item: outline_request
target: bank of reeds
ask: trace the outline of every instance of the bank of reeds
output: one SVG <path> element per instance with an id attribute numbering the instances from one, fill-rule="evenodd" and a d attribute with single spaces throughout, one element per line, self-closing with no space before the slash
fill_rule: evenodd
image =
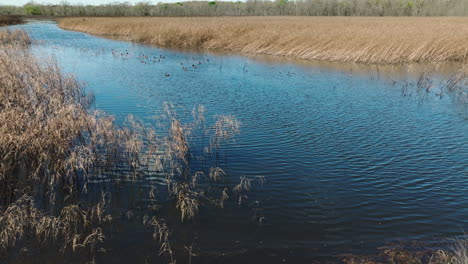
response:
<path id="1" fill-rule="evenodd" d="M 20 24 L 23 23 L 23 19 L 19 16 L 0 16 L 0 26 L 4 26 Z"/>
<path id="2" fill-rule="evenodd" d="M 295 17 L 223 17 L 133 18 L 59 18 L 59 26 L 64 29 L 72 30 L 137 42 L 147 43 L 159 46 L 234 52 L 283 56 L 301 59 L 324 61 L 368 63 L 395 63 L 465 61 L 468 54 L 468 18 L 458 17 Z"/>
<path id="3" fill-rule="evenodd" d="M 76 184 L 91 168 L 101 162 L 97 153 L 92 150 L 106 143 L 94 143 L 98 139 L 112 134 L 113 130 L 105 126 L 111 124 L 111 118 L 100 116 L 87 110 L 92 102 L 92 96 L 86 94 L 81 85 L 71 76 L 65 76 L 54 61 L 40 62 L 29 53 L 28 45 L 32 42 L 24 31 L 1 31 L 0 37 L 0 207 L 5 209 L 0 211 L 0 256 L 7 256 L 19 247 L 37 251 L 41 248 L 52 248 L 64 252 L 74 252 L 84 247 L 93 260 L 104 237 L 101 227 L 111 220 L 105 213 L 102 200 L 88 207 L 82 207 L 77 199 L 72 199 L 81 188 Z M 41 206 L 36 206 L 35 199 L 40 199 Z M 85 175 L 81 179 L 86 181 Z"/>
<path id="4" fill-rule="evenodd" d="M 454 96 L 454 98 L 463 104 L 467 104 L 468 102 L 468 66 L 465 65 L 461 67 L 457 73 L 453 75 L 446 81 L 444 89 L 445 91 Z"/>
<path id="5" fill-rule="evenodd" d="M 7 30 L 1 30 L 0 33 L 0 45 L 4 47 L 9 46 L 24 47 L 32 43 L 30 38 L 24 31 L 20 30 L 13 30 L 15 31 Z"/>
<path id="6" fill-rule="evenodd" d="M 105 237 L 102 230 L 112 221 L 112 217 L 106 213 L 106 200 L 104 194 L 102 200 L 94 206 L 85 208 L 78 204 L 74 204 L 64 207 L 57 216 L 47 214 L 37 209 L 33 198 L 27 195 L 24 195 L 16 201 L 8 206 L 5 211 L 0 214 L 0 250 L 6 250 L 9 254 L 14 249 L 20 247 L 28 248 L 30 250 L 39 250 L 42 248 L 52 248 L 63 253 L 79 251 L 88 255 L 88 259 L 94 260 L 102 244 Z"/>
<path id="7" fill-rule="evenodd" d="M 3 203 L 10 203 L 14 197 L 13 192 L 19 176 L 26 181 L 39 181 L 45 186 L 52 186 L 58 183 L 71 183 L 76 179 L 72 176 L 74 170 L 85 166 L 86 159 L 78 160 L 82 156 L 79 140 L 83 140 L 84 132 L 93 124 L 99 122 L 95 116 L 88 114 L 87 110 L 93 99 L 85 94 L 82 88 L 74 78 L 64 76 L 57 65 L 53 61 L 43 64 L 39 63 L 22 44 L 31 42 L 24 32 L 19 31 L 9 32 L 4 32 L 7 45 L 0 50 L 0 152 L 2 158 L 0 165 L 0 179 Z"/>
<path id="8" fill-rule="evenodd" d="M 452 248 L 452 257 L 449 263 L 452 264 L 464 264 L 468 263 L 468 241 L 465 237 L 464 239 L 457 239 L 454 243 L 453 247 Z"/>
<path id="9" fill-rule="evenodd" d="M 175 107 L 168 103 L 165 107 L 164 119 L 169 131 L 161 132 L 131 116 L 122 124 L 116 124 L 111 116 L 90 109 L 94 99 L 74 77 L 64 75 L 53 60 L 40 62 L 28 51 L 29 37 L 23 31 L 5 31 L 0 34 L 0 227 L 0 257 L 27 243 L 38 248 L 52 244 L 62 251 L 73 252 L 84 247 L 94 259 L 104 238 L 103 228 L 112 220 L 105 207 L 106 196 L 85 207 L 81 202 L 87 194 L 89 184 L 99 185 L 109 181 L 127 179 L 131 183 L 141 182 L 154 173 L 165 176 L 164 190 L 151 189 L 148 195 L 151 207 L 155 207 L 155 193 L 163 192 L 168 195 L 159 198 L 161 203 L 173 205 L 180 215 L 180 222 L 187 222 L 196 217 L 201 207 L 223 207 L 228 197 L 244 197 L 254 179 L 242 178 L 240 188 L 225 180 L 226 173 L 214 162 L 219 156 L 219 150 L 224 142 L 230 142 L 239 132 L 239 123 L 234 117 L 226 115 L 216 115 L 211 126 L 206 125 L 205 108 L 199 105 L 193 109 L 193 122 L 184 123 L 179 120 Z M 143 224 L 152 227 L 153 236 L 160 245 L 160 253 L 166 253 L 173 263 L 174 259 L 169 239 L 169 229 L 163 217 L 150 210 L 145 213 Z M 201 154 L 193 150 L 193 130 L 198 130 L 209 139 Z M 193 169 L 195 160 L 203 160 L 205 165 Z M 35 201 L 40 200 L 40 206 L 36 206 Z"/>

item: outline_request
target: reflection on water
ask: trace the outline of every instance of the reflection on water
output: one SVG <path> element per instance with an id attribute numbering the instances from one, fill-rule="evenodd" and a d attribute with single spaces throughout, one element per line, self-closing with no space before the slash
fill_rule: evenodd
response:
<path id="1" fill-rule="evenodd" d="M 235 206 L 214 212 L 203 212 L 193 224 L 176 226 L 175 233 L 185 244 L 193 244 L 199 256 L 192 261 L 219 263 L 223 261 L 232 263 L 287 262 L 302 263 L 309 259 L 359 250 L 371 250 L 387 241 L 410 240 L 436 241 L 458 235 L 468 227 L 468 201 L 465 197 L 468 190 L 468 130 L 467 107 L 448 94 L 440 95 L 437 90 L 442 82 L 436 75 L 433 81 L 434 92 L 427 94 L 417 88 L 417 73 L 404 67 L 388 72 L 372 66 L 366 69 L 325 67 L 320 65 L 260 60 L 256 58 L 170 50 L 95 37 L 80 33 L 61 30 L 54 23 L 38 22 L 15 27 L 25 28 L 36 41 L 32 48 L 37 57 L 54 56 L 65 72 L 72 73 L 96 94 L 96 108 L 114 115 L 121 123 L 127 114 L 133 114 L 151 126 L 161 113 L 163 102 L 173 102 L 182 118 L 189 119 L 191 109 L 198 104 L 204 105 L 212 113 L 232 114 L 243 123 L 236 144 L 224 150 L 227 154 L 223 162 L 228 176 L 237 181 L 241 176 L 265 176 L 267 181 L 262 190 L 249 197 L 250 203 L 240 208 Z M 118 226 L 105 258 L 109 263 L 134 261 L 141 263 L 156 254 L 146 230 L 128 220 Z M 122 184 L 109 190 L 113 195 L 113 206 L 117 211 L 140 210 L 147 190 L 137 190 Z M 263 219 L 261 225 L 251 219 Z M 209 116 L 207 122 L 214 122 Z"/>

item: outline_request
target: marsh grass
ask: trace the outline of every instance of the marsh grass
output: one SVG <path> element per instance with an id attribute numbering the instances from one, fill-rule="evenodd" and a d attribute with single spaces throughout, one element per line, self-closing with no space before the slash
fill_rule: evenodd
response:
<path id="1" fill-rule="evenodd" d="M 445 82 L 444 89 L 446 91 L 453 96 L 456 100 L 464 105 L 468 104 L 468 68 L 465 64 L 465 66 L 461 67 L 459 71 L 451 77 Z"/>
<path id="2" fill-rule="evenodd" d="M 19 16 L 0 16 L 0 26 L 4 26 L 20 24 L 23 23 L 23 19 Z"/>
<path id="3" fill-rule="evenodd" d="M 23 46 L 23 47 L 28 45 L 31 44 L 31 38 L 24 31 L 20 30 L 0 30 L 0 45 L 5 47 L 9 45 L 18 47 L 19 46 Z"/>
<path id="4" fill-rule="evenodd" d="M 137 42 L 147 43 L 164 47 L 172 47 L 273 55 L 302 59 L 322 61 L 368 63 L 379 63 L 383 64 L 394 63 L 427 62 L 466 61 L 468 53 L 468 18 L 460 17 L 298 17 L 201 17 L 153 18 L 133 17 L 129 18 L 64 18 L 58 20 L 61 28 Z"/>
<path id="5" fill-rule="evenodd" d="M 451 264 L 464 264 L 468 263 L 468 240 L 464 239 L 456 239 L 452 247 L 452 249 L 453 255 L 451 259 L 448 263 Z"/>
<path id="6" fill-rule="evenodd" d="M 429 263 L 457 264 L 464 264 L 468 263 L 468 241 L 465 234 L 465 237 L 455 239 L 450 242 L 446 249 L 442 250 L 438 250 L 430 257 Z"/>
<path id="7" fill-rule="evenodd" d="M 3 157 L 0 164 L 0 182 L 4 188 L 8 186 L 9 190 L 4 190 L 3 195 L 10 193 L 14 190 L 15 178 L 22 177 L 30 181 L 39 181 L 47 185 L 53 185 L 59 182 L 63 184 L 72 182 L 73 177 L 69 177 L 77 167 L 85 168 L 86 158 L 79 160 L 83 153 L 76 152 L 72 143 L 78 141 L 83 137 L 82 133 L 92 118 L 86 111 L 91 102 L 75 79 L 63 76 L 55 63 L 51 62 L 41 66 L 26 48 L 14 41 L 15 48 L 0 49 L 0 100 L 1 104 L 0 121 L 0 152 Z M 13 32 L 9 35 L 24 35 Z M 10 203 L 9 196 L 4 202 Z"/>
<path id="8" fill-rule="evenodd" d="M 211 151 L 196 153 L 193 132 L 197 131 L 209 139 L 203 149 L 218 150 L 226 143 L 232 143 L 239 132 L 240 123 L 231 115 L 215 115 L 211 126 L 207 124 L 204 106 L 196 106 L 192 112 L 194 120 L 185 123 L 180 120 L 174 105 L 165 104 L 164 119 L 168 125 L 168 131 L 159 131 L 130 115 L 123 124 L 117 124 L 112 116 L 90 109 L 95 99 L 73 76 L 64 75 L 55 61 L 38 61 L 30 54 L 28 46 L 31 42 L 26 33 L 19 31 L 4 31 L 0 37 L 0 135 L 0 199 L 0 247 L 7 253 L 18 249 L 24 244 L 37 249 L 53 246 L 63 253 L 85 252 L 93 263 L 98 254 L 105 251 L 102 247 L 105 237 L 105 232 L 114 222 L 108 207 L 110 195 L 103 193 L 97 200 L 90 198 L 90 203 L 82 203 L 94 194 L 89 191 L 89 185 L 117 184 L 123 179 L 136 186 L 154 173 L 164 176 L 165 185 L 154 185 L 149 192 L 148 211 L 145 215 L 143 224 L 153 228 L 153 238 L 160 244 L 158 252 L 174 263 L 174 250 L 171 246 L 169 223 L 165 223 L 164 216 L 154 212 L 151 208 L 158 208 L 156 193 L 168 194 L 158 202 L 173 205 L 180 215 L 180 223 L 188 223 L 196 217 L 202 208 L 223 207 L 230 194 L 249 191 L 251 187 L 234 189 L 234 184 L 226 180 L 227 173 L 218 166 L 219 153 L 214 156 Z M 203 166 L 194 163 L 198 161 L 195 155 L 202 156 Z M 127 213 L 128 219 L 134 218 L 130 209 Z"/>
<path id="9" fill-rule="evenodd" d="M 16 201 L 8 206 L 5 211 L 0 216 L 0 236 L 1 246 L 3 250 L 11 250 L 15 248 L 26 246 L 33 249 L 38 249 L 52 246 L 64 253 L 68 251 L 76 252 L 80 249 L 84 249 L 89 255 L 93 261 L 100 246 L 103 242 L 104 236 L 102 229 L 111 222 L 112 217 L 106 213 L 104 199 L 96 205 L 89 208 L 84 208 L 77 204 L 70 205 L 63 208 L 58 216 L 49 215 L 41 211 L 36 208 L 32 197 L 24 195 Z"/>
<path id="10" fill-rule="evenodd" d="M 186 252 L 186 247 L 174 247 L 171 227 L 176 223 L 189 225 L 204 208 L 225 208 L 230 198 L 242 205 L 256 185 L 260 187 L 265 183 L 265 177 L 240 177 L 240 182 L 235 184 L 219 163 L 224 144 L 233 144 L 242 124 L 232 115 L 217 115 L 207 119 L 207 110 L 198 104 L 191 112 L 193 118 L 188 121 L 179 118 L 176 107 L 169 103 L 165 104 L 162 118 L 164 125 L 148 124 L 131 115 L 121 124 L 117 124 L 113 117 L 90 109 L 94 99 L 74 77 L 64 75 L 55 61 L 37 61 L 27 48 L 31 41 L 26 33 L 19 31 L 4 31 L 0 36 L 0 129 L 0 207 L 0 247 L 6 254 L 25 246 L 41 249 L 53 247 L 63 254 L 86 254 L 92 262 L 104 250 L 103 244 L 115 220 L 109 207 L 110 194 L 103 193 L 89 204 L 81 202 L 89 195 L 88 187 L 91 181 L 98 186 L 109 180 L 113 184 L 125 178 L 135 186 L 153 174 L 163 175 L 165 185 L 152 185 L 148 192 L 148 209 L 142 212 L 142 224 L 149 229 L 157 246 L 155 252 L 175 264 L 177 252 Z M 466 69 L 462 70 L 445 84 L 445 89 L 466 99 Z M 433 86 L 432 75 L 424 72 L 416 82 L 417 89 L 429 92 Z M 166 218 L 158 209 L 163 204 L 177 211 L 177 219 Z M 255 208 L 255 221 L 262 223 L 264 218 L 259 213 L 262 208 Z M 127 219 L 135 218 L 133 211 L 128 210 Z M 467 253 L 460 250 L 460 257 Z M 155 127 L 164 127 L 162 132 Z M 199 136 L 208 140 L 197 140 Z M 34 201 L 42 201 L 40 206 Z M 206 145 L 198 146 L 199 141 Z"/>

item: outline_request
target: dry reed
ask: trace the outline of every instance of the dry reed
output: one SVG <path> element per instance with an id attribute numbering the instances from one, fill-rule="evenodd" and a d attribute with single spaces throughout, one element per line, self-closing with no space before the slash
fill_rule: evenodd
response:
<path id="1" fill-rule="evenodd" d="M 61 252 L 70 251 L 74 252 L 81 248 L 88 250 L 92 260 L 96 256 L 98 247 L 102 244 L 104 237 L 101 227 L 107 225 L 112 219 L 110 215 L 106 214 L 104 199 L 95 206 L 87 209 L 82 208 L 78 205 L 70 205 L 63 208 L 59 216 L 51 216 L 44 213 L 36 208 L 32 197 L 24 195 L 15 202 L 9 205 L 7 209 L 0 216 L 0 246 L 4 251 L 26 243 L 30 246 L 38 248 L 42 248 L 53 245 L 59 248 Z"/>
<path id="2" fill-rule="evenodd" d="M 180 17 L 178 18 L 85 18 L 68 18 L 58 19 L 61 28 L 105 36 L 110 36 L 130 41 L 148 43 L 159 46 L 261 54 L 275 55 L 303 59 L 323 61 L 367 63 L 395 63 L 465 61 L 468 54 L 468 18 L 460 17 L 292 17 L 200 17 L 192 18 Z"/>
<path id="3" fill-rule="evenodd" d="M 20 24 L 23 23 L 23 19 L 19 16 L 0 16 L 0 26 L 4 26 Z"/>
<path id="4" fill-rule="evenodd" d="M 226 173 L 218 166 L 204 167 L 204 171 L 192 171 L 193 152 L 192 131 L 198 129 L 210 139 L 206 148 L 219 150 L 224 143 L 231 142 L 239 132 L 239 123 L 233 116 L 215 115 L 212 126 L 206 126 L 205 108 L 197 105 L 192 112 L 193 122 L 184 124 L 179 120 L 174 106 L 167 103 L 165 113 L 169 126 L 166 137 L 158 137 L 154 128 L 146 126 L 130 114 L 122 125 L 115 124 L 113 117 L 89 109 L 93 102 L 93 96 L 85 91 L 73 76 L 65 76 L 54 61 L 37 61 L 27 48 L 31 41 L 23 31 L 5 31 L 0 36 L 0 126 L 0 206 L 7 208 L 0 212 L 0 245 L 4 250 L 15 249 L 20 241 L 36 243 L 38 247 L 51 244 L 60 247 L 62 252 L 85 249 L 93 261 L 105 237 L 103 230 L 112 220 L 106 209 L 107 195 L 103 195 L 95 205 L 87 208 L 80 206 L 80 195 L 86 195 L 89 180 L 93 179 L 94 184 L 101 184 L 100 178 L 108 176 L 110 171 L 117 174 L 118 179 L 127 177 L 130 170 L 132 183 L 155 171 L 164 173 L 169 194 L 165 199 L 179 210 L 181 222 L 186 222 L 196 217 L 202 206 L 223 206 L 232 191 L 227 183 L 223 183 Z M 174 263 L 172 250 L 169 243 L 169 228 L 161 217 L 145 218 L 144 224 L 152 226 L 155 240 L 160 243 L 160 254 L 167 254 Z M 33 196 L 42 201 L 41 209 L 35 207 Z M 154 201 L 157 190 L 153 187 L 150 192 L 150 201 Z M 212 156 L 210 152 L 203 159 L 206 163 Z M 29 195 L 17 196 L 25 192 Z M 25 191 L 19 191 L 20 185 Z"/>
<path id="5" fill-rule="evenodd" d="M 453 244 L 451 252 L 445 254 L 452 256 L 449 262 L 447 263 L 452 264 L 464 264 L 468 263 L 468 240 L 464 239 L 459 239 L 455 240 L 454 244 Z"/>
<path id="6" fill-rule="evenodd" d="M 3 30 L 1 31 L 0 32 L 0 46 L 6 46 L 10 45 L 11 46 L 18 46 L 22 47 L 26 46 L 30 44 L 32 40 L 30 38 L 24 31 L 20 30 L 12 30 L 14 31 L 8 30 Z"/>
<path id="7" fill-rule="evenodd" d="M 105 174 L 107 169 L 125 165 L 132 173 L 132 180 L 136 181 L 147 174 L 156 171 L 164 173 L 169 193 L 167 200 L 174 205 L 179 212 L 181 222 L 187 222 L 196 217 L 202 207 L 213 205 L 223 208 L 230 197 L 235 197 L 240 204 L 245 200 L 254 183 L 263 184 L 265 179 L 261 177 L 241 177 L 239 184 L 233 186 L 226 181 L 226 172 L 216 164 L 192 172 L 194 152 L 191 140 L 193 131 L 201 129 L 203 136 L 210 136 L 203 161 L 218 156 L 223 143 L 231 143 L 239 132 L 240 124 L 232 115 L 216 115 L 211 126 L 206 125 L 206 109 L 202 106 L 197 106 L 192 110 L 193 122 L 188 124 L 181 122 L 173 105 L 167 103 L 165 116 L 169 124 L 167 136 L 158 138 L 155 129 L 146 126 L 131 115 L 122 126 L 117 126 L 112 117 L 88 109 L 94 100 L 72 76 L 64 76 L 54 61 L 39 63 L 26 48 L 31 41 L 24 32 L 5 31 L 0 36 L 0 125 L 0 172 L 1 204 L 7 208 L 0 213 L 0 246 L 5 250 L 15 248 L 23 241 L 37 243 L 39 248 L 53 243 L 63 251 L 86 250 L 93 261 L 105 237 L 103 229 L 113 220 L 106 208 L 106 194 L 95 206 L 83 207 L 72 198 L 76 192 L 86 192 L 86 188 L 80 189 L 78 181 Z M 41 183 L 43 192 L 50 195 L 51 205 L 56 200 L 62 198 L 59 202 L 67 204 L 55 216 L 35 207 L 33 199 L 29 196 L 22 196 L 16 200 L 20 179 L 32 186 Z M 159 244 L 159 253 L 167 256 L 174 263 L 174 250 L 171 246 L 169 226 L 162 217 L 145 215 L 143 223 L 152 228 L 153 237 Z M 466 70 L 461 70 L 459 74 L 447 82 L 446 89 L 457 93 L 466 99 Z M 419 78 L 417 85 L 420 89 L 431 90 L 431 75 L 425 74 Z M 154 186 L 149 193 L 150 200 L 154 202 L 157 190 Z M 462 258 L 467 251 L 459 251 Z M 216 150 L 216 155 L 211 155 L 212 150 Z"/>
<path id="8" fill-rule="evenodd" d="M 465 65 L 459 69 L 459 71 L 446 81 L 445 86 L 444 88 L 447 93 L 451 95 L 458 101 L 463 104 L 464 104 L 468 103 L 468 67 Z"/>

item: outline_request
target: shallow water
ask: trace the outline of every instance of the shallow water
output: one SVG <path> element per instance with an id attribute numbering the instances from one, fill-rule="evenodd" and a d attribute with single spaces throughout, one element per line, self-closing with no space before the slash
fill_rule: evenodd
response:
<path id="1" fill-rule="evenodd" d="M 122 122 L 127 114 L 133 114 L 150 124 L 162 110 L 163 102 L 173 102 L 182 117 L 188 116 L 194 105 L 201 104 L 208 109 L 209 121 L 214 114 L 232 114 L 242 122 L 241 132 L 236 144 L 227 147 L 224 168 L 232 180 L 244 176 L 266 176 L 267 183 L 252 196 L 248 205 L 203 213 L 193 225 L 183 225 L 176 227 L 180 236 L 194 237 L 199 257 L 194 257 L 193 262 L 208 263 L 306 263 L 312 259 L 350 252 L 371 251 L 387 242 L 419 240 L 427 243 L 436 242 L 462 234 L 468 227 L 468 120 L 467 107 L 446 93 L 442 98 L 432 93 L 427 95 L 416 89 L 417 74 L 409 73 L 407 67 L 390 76 L 382 76 L 374 67 L 356 72 L 352 67 L 337 69 L 316 64 L 297 64 L 290 62 L 185 51 L 177 51 L 90 36 L 86 34 L 61 30 L 52 22 L 35 22 L 17 27 L 26 29 L 35 40 L 32 50 L 39 57 L 54 57 L 65 72 L 72 73 L 96 94 L 96 108 L 116 116 L 117 122 Z M 150 255 L 157 255 L 156 250 L 151 250 L 150 235 L 130 223 L 120 225 L 119 233 L 125 240 L 111 241 L 105 260 L 110 263 L 141 263 Z M 138 194 L 123 188 L 111 190 L 117 207 L 131 206 Z M 255 213 L 267 220 L 262 224 L 250 220 Z M 408 87 L 404 96 L 402 87 Z"/>

